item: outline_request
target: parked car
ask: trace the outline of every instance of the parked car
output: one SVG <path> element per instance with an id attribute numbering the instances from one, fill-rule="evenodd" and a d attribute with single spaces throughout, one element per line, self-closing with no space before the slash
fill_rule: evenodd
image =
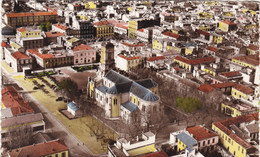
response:
<path id="1" fill-rule="evenodd" d="M 39 89 L 39 88 L 35 86 L 34 88 L 33 86 L 33 90 L 35 90 Z"/>
<path id="2" fill-rule="evenodd" d="M 58 101 L 62 101 L 64 99 L 61 97 L 59 97 L 55 100 Z"/>

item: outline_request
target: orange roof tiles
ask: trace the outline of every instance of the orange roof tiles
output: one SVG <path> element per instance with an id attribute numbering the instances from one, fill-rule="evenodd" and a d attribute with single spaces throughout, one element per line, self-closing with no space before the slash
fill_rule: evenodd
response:
<path id="1" fill-rule="evenodd" d="M 143 46 L 146 45 L 142 43 L 140 44 L 131 44 L 123 42 L 122 44 L 129 47 L 134 47 Z"/>
<path id="2" fill-rule="evenodd" d="M 98 21 L 100 22 L 96 22 L 92 24 L 98 26 L 112 24 L 110 22 L 106 21 Z"/>
<path id="3" fill-rule="evenodd" d="M 223 21 L 220 22 L 230 25 L 235 25 L 235 23 L 231 21 L 227 20 Z"/>
<path id="4" fill-rule="evenodd" d="M 151 57 L 147 58 L 147 61 L 151 61 L 162 60 L 166 58 L 163 56 L 154 56 L 156 57 Z"/>
<path id="5" fill-rule="evenodd" d="M 205 49 L 215 52 L 219 51 L 217 50 L 219 49 L 211 46 L 209 46 Z"/>
<path id="6" fill-rule="evenodd" d="M 254 92 L 254 90 L 241 84 L 237 84 L 232 88 L 236 88 L 235 89 L 246 94 L 250 94 Z"/>
<path id="7" fill-rule="evenodd" d="M 54 24 L 53 26 L 57 27 L 63 30 L 69 29 L 67 27 L 60 24 Z"/>
<path id="8" fill-rule="evenodd" d="M 210 33 L 207 32 L 202 30 L 197 30 L 198 33 L 206 36 L 210 36 Z"/>
<path id="9" fill-rule="evenodd" d="M 227 119 L 222 121 L 212 123 L 214 125 L 222 131 L 224 132 L 231 138 L 246 149 L 249 149 L 253 147 L 246 141 L 237 135 L 229 129 L 228 128 L 229 126 L 233 124 L 237 125 L 244 122 L 250 122 L 254 120 L 258 121 L 259 119 L 259 114 L 257 111 L 256 113 L 244 115 L 232 118 Z"/>
<path id="10" fill-rule="evenodd" d="M 137 31 L 144 32 L 144 29 L 140 29 Z"/>
<path id="11" fill-rule="evenodd" d="M 142 57 L 140 56 L 129 57 L 122 55 L 120 55 L 118 56 L 127 60 L 131 60 L 140 59 Z"/>
<path id="12" fill-rule="evenodd" d="M 179 35 L 171 32 L 165 32 L 162 34 L 170 37 L 177 38 L 175 39 L 179 38 Z"/>
<path id="13" fill-rule="evenodd" d="M 57 15 L 57 13 L 53 12 L 26 12 L 22 13 L 7 13 L 6 16 L 9 17 L 17 17 L 32 16 L 44 16 Z"/>
<path id="14" fill-rule="evenodd" d="M 221 75 L 228 78 L 229 77 L 241 76 L 241 73 L 238 71 L 233 71 L 229 72 L 224 72 L 219 74 Z"/>
<path id="15" fill-rule="evenodd" d="M 128 27 L 121 24 L 118 24 L 118 22 L 115 26 L 115 27 L 119 27 L 124 29 L 128 29 Z"/>
<path id="16" fill-rule="evenodd" d="M 36 157 L 47 156 L 53 154 L 60 153 L 58 152 L 68 151 L 68 147 L 66 145 L 63 140 L 54 140 L 56 141 L 52 141 L 44 143 L 36 144 L 19 148 L 9 151 L 8 150 L 8 154 L 11 156 L 9 157 Z"/>
<path id="17" fill-rule="evenodd" d="M 255 51 L 259 50 L 259 47 L 255 45 L 251 44 L 248 46 L 247 47 L 247 48 Z"/>
<path id="18" fill-rule="evenodd" d="M 2 102 L 6 108 L 10 108 L 14 116 L 18 115 L 23 114 L 33 113 L 34 112 L 30 105 L 26 102 L 14 88 L 15 87 L 10 86 L 5 88 L 1 90 L 2 96 Z"/>
<path id="19" fill-rule="evenodd" d="M 214 88 L 223 88 L 232 87 L 236 85 L 236 83 L 232 82 L 223 82 L 225 83 L 212 84 L 210 85 Z"/>
<path id="20" fill-rule="evenodd" d="M 11 54 L 14 58 L 18 60 L 19 59 L 27 59 L 32 58 L 27 55 L 20 52 L 16 52 Z"/>
<path id="21" fill-rule="evenodd" d="M 4 47 L 9 47 L 9 44 L 3 41 L 2 40 L 1 46 Z"/>
<path id="22" fill-rule="evenodd" d="M 260 64 L 259 59 L 259 54 L 254 54 L 256 55 L 242 56 L 241 56 L 233 58 L 233 59 L 238 60 L 242 62 L 243 62 L 257 66 Z"/>
<path id="23" fill-rule="evenodd" d="M 22 32 L 26 31 L 26 28 L 22 27 L 22 28 L 17 29 L 17 31 Z"/>
<path id="24" fill-rule="evenodd" d="M 93 49 L 93 48 L 83 44 L 82 44 L 78 46 L 73 49 L 72 51 L 78 51 L 89 50 Z"/>
<path id="25" fill-rule="evenodd" d="M 218 136 L 218 135 L 205 128 L 201 126 L 193 126 L 195 127 L 186 128 L 186 129 L 189 133 L 193 134 L 193 138 L 197 140 L 198 141 L 209 138 L 213 137 Z"/>
<path id="26" fill-rule="evenodd" d="M 175 59 L 183 62 L 187 64 L 194 65 L 205 63 L 214 62 L 215 60 L 216 59 L 212 57 L 198 58 L 190 60 L 180 56 L 176 56 Z"/>
<path id="27" fill-rule="evenodd" d="M 58 32 L 45 32 L 47 38 L 57 37 L 60 36 L 64 36 L 64 33 Z"/>
<path id="28" fill-rule="evenodd" d="M 205 93 L 208 93 L 214 90 L 215 88 L 207 84 L 203 84 L 199 86 L 198 89 L 199 90 Z"/>
<path id="29" fill-rule="evenodd" d="M 43 54 L 39 53 L 38 49 L 28 49 L 30 50 L 26 50 L 31 54 L 32 54 L 36 55 L 41 58 L 43 59 L 54 58 L 53 54 Z"/>

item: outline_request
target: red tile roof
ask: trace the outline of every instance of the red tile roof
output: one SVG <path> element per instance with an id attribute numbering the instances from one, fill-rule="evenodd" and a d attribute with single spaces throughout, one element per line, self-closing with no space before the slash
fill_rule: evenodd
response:
<path id="1" fill-rule="evenodd" d="M 168 155 L 163 151 L 156 151 L 158 152 L 148 153 L 150 154 L 139 156 L 142 157 L 168 157 Z"/>
<path id="2" fill-rule="evenodd" d="M 6 108 L 10 108 L 14 116 L 18 115 L 23 114 L 33 113 L 34 112 L 30 105 L 26 102 L 14 88 L 15 87 L 10 86 L 5 88 L 1 90 L 2 96 L 2 102 Z"/>
<path id="3" fill-rule="evenodd" d="M 78 46 L 73 49 L 72 51 L 78 51 L 89 50 L 93 49 L 93 48 L 83 44 L 82 44 Z"/>
<path id="4" fill-rule="evenodd" d="M 219 49 L 211 46 L 208 46 L 206 49 L 210 51 L 217 52 L 218 50 Z"/>
<path id="5" fill-rule="evenodd" d="M 115 26 L 115 27 L 119 27 L 124 29 L 128 29 L 128 27 L 121 24 L 118 24 L 118 22 Z"/>
<path id="6" fill-rule="evenodd" d="M 205 63 L 214 62 L 215 60 L 216 59 L 212 57 L 198 58 L 190 60 L 180 56 L 176 56 L 175 59 L 183 62 L 187 64 L 194 65 Z"/>
<path id="7" fill-rule="evenodd" d="M 210 33 L 207 32 L 202 30 L 197 30 L 198 33 L 206 36 L 210 36 Z"/>
<path id="8" fill-rule="evenodd" d="M 26 50 L 31 54 L 32 54 L 36 55 L 41 58 L 43 59 L 54 58 L 53 54 L 42 54 L 37 50 L 39 49 L 28 49 L 30 50 Z"/>
<path id="9" fill-rule="evenodd" d="M 193 138 L 197 140 L 197 141 L 201 141 L 201 140 L 213 137 L 218 136 L 218 135 L 205 128 L 201 126 L 193 126 L 195 127 L 186 128 L 186 129 L 189 133 L 193 134 Z"/>
<path id="10" fill-rule="evenodd" d="M 22 27 L 18 29 L 17 30 L 17 31 L 22 32 L 26 31 L 26 28 Z"/>
<path id="11" fill-rule="evenodd" d="M 53 26 L 57 27 L 63 30 L 69 29 L 67 27 L 60 24 L 54 24 Z"/>
<path id="12" fill-rule="evenodd" d="M 227 20 L 223 21 L 220 22 L 222 22 L 229 25 L 235 25 L 235 23 L 231 21 Z"/>
<path id="13" fill-rule="evenodd" d="M 163 56 L 154 56 L 156 57 L 151 57 L 147 58 L 147 61 L 151 61 L 164 60 L 166 58 Z"/>
<path id="14" fill-rule="evenodd" d="M 144 32 L 144 29 L 140 29 L 137 31 Z"/>
<path id="15" fill-rule="evenodd" d="M 64 36 L 64 33 L 58 32 L 45 32 L 47 38 L 57 37 L 60 36 Z"/>
<path id="16" fill-rule="evenodd" d="M 120 55 L 118 56 L 127 60 L 131 60 L 140 59 L 142 57 L 140 56 L 129 57 L 122 55 Z"/>
<path id="17" fill-rule="evenodd" d="M 16 52 L 11 54 L 14 58 L 18 60 L 21 59 L 27 59 L 31 58 L 31 57 L 27 55 L 20 52 Z"/>
<path id="18" fill-rule="evenodd" d="M 49 10 L 48 11 L 55 13 L 57 13 L 57 10 L 52 8 L 47 7 L 43 7 Z"/>
<path id="19" fill-rule="evenodd" d="M 1 46 L 4 47 L 9 47 L 9 44 L 3 41 L 2 40 Z"/>
<path id="20" fill-rule="evenodd" d="M 247 47 L 247 48 L 255 51 L 259 50 L 259 47 L 255 45 L 251 44 L 248 46 Z"/>
<path id="21" fill-rule="evenodd" d="M 106 25 L 112 24 L 110 22 L 106 21 L 101 21 L 93 23 L 93 25 L 99 26 Z"/>
<path id="22" fill-rule="evenodd" d="M 208 93 L 214 90 L 215 88 L 207 84 L 203 84 L 199 86 L 198 89 L 199 90 L 205 93 Z"/>
<path id="23" fill-rule="evenodd" d="M 256 55 L 243 56 L 235 57 L 232 59 L 238 60 L 242 62 L 243 62 L 257 66 L 260 65 L 259 58 L 259 54 L 254 54 Z"/>
<path id="24" fill-rule="evenodd" d="M 171 32 L 164 32 L 163 34 L 170 37 L 177 38 L 175 39 L 179 38 L 179 35 Z"/>
<path id="25" fill-rule="evenodd" d="M 241 73 L 238 71 L 233 71 L 229 72 L 224 72 L 219 74 L 221 75 L 228 78 L 229 77 L 241 76 Z"/>
<path id="26" fill-rule="evenodd" d="M 7 13 L 6 16 L 9 17 L 17 17 L 32 16 L 44 16 L 57 15 L 57 13 L 53 12 L 26 12 L 22 13 Z"/>
<path id="27" fill-rule="evenodd" d="M 250 122 L 254 120 L 258 121 L 259 119 L 259 114 L 257 111 L 256 113 L 244 115 L 232 118 L 227 119 L 222 121 L 212 123 L 214 125 L 222 131 L 224 132 L 231 138 L 239 144 L 246 149 L 249 149 L 253 147 L 247 142 L 243 139 L 237 135 L 229 129 L 228 128 L 231 124 L 237 125 L 244 122 Z"/>
<path id="28" fill-rule="evenodd" d="M 136 47 L 140 46 L 144 46 L 146 45 L 142 43 L 140 44 L 131 44 L 123 42 L 122 44 L 129 47 Z"/>
<path id="29" fill-rule="evenodd" d="M 246 94 L 250 94 L 254 92 L 254 90 L 241 84 L 237 84 L 232 88 L 234 88 L 239 91 Z"/>
<path id="30" fill-rule="evenodd" d="M 9 151 L 8 150 L 8 154 L 11 156 L 9 157 L 36 157 L 47 156 L 53 154 L 55 154 L 61 152 L 68 151 L 68 147 L 66 145 L 63 140 L 54 140 L 56 141 L 52 141 L 44 143 L 36 144 L 19 148 Z"/>
<path id="31" fill-rule="evenodd" d="M 232 82 L 223 82 L 225 83 L 212 84 L 210 85 L 214 88 L 223 88 L 232 87 L 236 85 L 236 83 Z"/>

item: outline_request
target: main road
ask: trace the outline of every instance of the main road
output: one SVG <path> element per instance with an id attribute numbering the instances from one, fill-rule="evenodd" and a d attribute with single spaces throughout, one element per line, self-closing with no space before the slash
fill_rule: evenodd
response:
<path id="1" fill-rule="evenodd" d="M 46 109 L 44 105 L 43 105 L 28 91 L 17 81 L 13 78 L 14 75 L 23 74 L 21 73 L 13 73 L 9 74 L 2 66 L 1 69 L 1 73 L 6 80 L 4 82 L 8 81 L 8 84 L 16 83 L 18 86 L 22 87 L 24 91 L 23 93 L 26 100 L 26 101 L 30 103 L 35 112 L 39 112 L 43 114 L 44 120 L 46 124 L 46 130 L 45 132 L 50 134 L 56 138 L 63 139 L 65 143 L 69 148 L 70 153 L 72 157 L 88 157 L 95 156 L 89 149 L 72 134 L 55 116 Z"/>

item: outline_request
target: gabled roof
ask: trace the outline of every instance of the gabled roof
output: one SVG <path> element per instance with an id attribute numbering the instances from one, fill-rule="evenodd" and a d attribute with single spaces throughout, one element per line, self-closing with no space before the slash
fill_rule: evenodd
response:
<path id="1" fill-rule="evenodd" d="M 2 40 L 1 46 L 4 47 L 8 47 L 11 46 L 7 43 L 3 41 Z"/>
<path id="2" fill-rule="evenodd" d="M 243 62 L 254 65 L 254 66 L 258 66 L 260 64 L 259 59 L 259 54 L 256 54 L 254 55 L 243 56 L 235 57 L 232 59 L 238 60 L 242 62 Z"/>
<path id="3" fill-rule="evenodd" d="M 54 58 L 53 54 L 43 54 L 39 53 L 38 49 L 28 49 L 30 50 L 26 50 L 31 54 L 33 54 L 43 59 L 52 58 Z"/>
<path id="4" fill-rule="evenodd" d="M 198 58 L 190 60 L 180 56 L 176 56 L 175 59 L 183 62 L 187 64 L 194 65 L 205 63 L 208 63 L 216 61 L 215 60 L 215 58 L 211 57 Z"/>
<path id="5" fill-rule="evenodd" d="M 36 144 L 19 148 L 10 151 L 7 153 L 11 156 L 9 157 L 38 157 L 47 156 L 53 154 L 60 153 L 58 152 L 68 151 L 69 149 L 66 145 L 63 140 L 54 140 L 56 141 L 51 141 L 44 143 Z"/>
<path id="6" fill-rule="evenodd" d="M 181 133 L 177 135 L 177 139 L 178 139 L 184 143 L 187 147 L 188 152 L 189 151 L 192 151 L 193 149 L 193 145 L 194 147 L 197 143 L 197 141 L 192 137 L 184 132 Z"/>
<path id="7" fill-rule="evenodd" d="M 212 123 L 214 125 L 226 134 L 232 139 L 235 141 L 239 144 L 246 149 L 249 149 L 253 147 L 246 141 L 237 135 L 229 129 L 229 126 L 233 124 L 237 125 L 244 122 L 250 122 L 254 120 L 258 121 L 259 119 L 259 114 L 257 111 L 256 113 L 244 115 L 232 118 L 227 119 L 222 121 Z"/>
<path id="8" fill-rule="evenodd" d="M 56 37 L 60 36 L 64 36 L 64 33 L 58 32 L 45 32 L 47 38 Z"/>
<path id="9" fill-rule="evenodd" d="M 215 88 L 207 84 L 203 84 L 199 86 L 198 89 L 199 90 L 205 93 L 208 93 L 214 90 Z"/>
<path id="10" fill-rule="evenodd" d="M 197 141 L 201 141 L 201 140 L 213 137 L 218 136 L 218 135 L 205 128 L 201 126 L 196 126 L 187 128 L 186 129 L 189 133 L 193 135 L 193 138 L 197 140 Z"/>
<path id="11" fill-rule="evenodd" d="M 151 89 L 149 88 L 153 88 L 159 85 L 154 81 L 151 79 L 146 79 L 142 80 L 139 80 L 135 82 L 141 85 L 146 88 Z"/>
<path id="12" fill-rule="evenodd" d="M 237 84 L 232 88 L 234 88 L 239 91 L 246 94 L 250 94 L 254 92 L 254 90 L 249 87 L 247 87 L 241 84 Z"/>
<path id="13" fill-rule="evenodd" d="M 144 32 L 144 29 L 140 29 L 137 31 L 141 32 Z"/>
<path id="14" fill-rule="evenodd" d="M 154 56 L 156 57 L 151 57 L 147 58 L 147 61 L 151 61 L 164 60 L 166 58 L 163 56 Z"/>
<path id="15" fill-rule="evenodd" d="M 218 50 L 219 49 L 211 46 L 208 46 L 206 49 L 210 51 L 217 52 Z"/>
<path id="16" fill-rule="evenodd" d="M 232 82 L 223 82 L 225 83 L 212 84 L 210 85 L 214 88 L 223 88 L 232 87 L 236 85 L 236 83 Z"/>
<path id="17" fill-rule="evenodd" d="M 105 94 L 107 92 L 108 88 L 106 86 L 102 85 L 102 86 L 97 87 L 97 91 L 98 90 L 103 93 Z"/>
<path id="18" fill-rule="evenodd" d="M 207 32 L 202 30 L 197 30 L 198 33 L 203 35 L 206 36 L 210 36 L 210 33 Z"/>
<path id="19" fill-rule="evenodd" d="M 69 29 L 65 26 L 60 24 L 54 24 L 53 26 L 57 27 L 63 30 Z"/>
<path id="20" fill-rule="evenodd" d="M 12 113 L 14 116 L 24 114 L 32 113 L 34 112 L 30 105 L 26 102 L 14 88 L 15 87 L 10 86 L 5 88 L 3 88 L 1 94 L 2 92 L 2 102 L 6 108 L 11 108 Z"/>
<path id="21" fill-rule="evenodd" d="M 255 51 L 259 50 L 259 47 L 255 45 L 251 44 L 248 46 L 247 47 L 247 48 Z"/>
<path id="22" fill-rule="evenodd" d="M 23 13 L 7 13 L 6 16 L 9 17 L 17 17 L 32 16 L 46 16 L 53 15 L 57 15 L 57 13 L 53 12 L 25 12 Z"/>
<path id="23" fill-rule="evenodd" d="M 44 119 L 41 113 L 33 113 L 31 114 L 21 115 L 5 119 L 2 119 L 1 123 L 1 127 L 4 128 L 12 127 L 28 124 L 36 122 L 41 121 Z"/>
<path id="24" fill-rule="evenodd" d="M 120 55 L 118 56 L 127 60 L 133 60 L 140 59 L 142 57 L 140 56 L 129 57 L 122 55 Z"/>
<path id="25" fill-rule="evenodd" d="M 246 126 L 247 130 L 251 133 L 259 133 L 259 125 L 257 124 L 250 124 Z"/>
<path id="26" fill-rule="evenodd" d="M 88 50 L 92 50 L 93 48 L 84 44 L 82 44 L 78 46 L 73 49 L 72 51 L 79 51 Z"/>
<path id="27" fill-rule="evenodd" d="M 127 83 L 116 84 L 107 90 L 107 93 L 112 94 L 117 94 L 129 92 L 130 88 L 131 88 L 132 82 L 125 82 Z"/>
<path id="28" fill-rule="evenodd" d="M 115 24 L 115 28 L 116 27 L 122 28 L 127 30 L 129 28 L 127 26 L 120 24 L 116 23 L 118 24 Z"/>
<path id="29" fill-rule="evenodd" d="M 68 107 L 74 111 L 76 111 L 80 108 L 79 107 L 76 103 L 72 102 L 71 102 L 67 104 Z"/>
<path id="30" fill-rule="evenodd" d="M 131 82 L 131 80 L 124 76 L 120 74 L 119 74 L 116 72 L 112 70 L 111 70 L 105 75 L 105 79 L 106 78 L 116 84 L 120 84 L 124 83 Z"/>
<path id="31" fill-rule="evenodd" d="M 164 32 L 163 35 L 164 35 L 178 39 L 180 36 L 177 34 L 170 32 Z"/>
<path id="32" fill-rule="evenodd" d="M 159 97 L 154 94 L 149 90 L 146 88 L 135 82 L 133 82 L 131 87 L 130 92 L 138 97 L 143 100 L 153 102 L 159 100 Z"/>
<path id="33" fill-rule="evenodd" d="M 138 110 L 138 107 L 134 104 L 131 102 L 127 102 L 123 104 L 122 105 L 122 106 L 131 112 L 133 112 Z"/>
<path id="34" fill-rule="evenodd" d="M 20 52 L 15 52 L 11 54 L 14 58 L 18 60 L 21 59 L 27 59 L 31 58 L 31 57 L 27 55 Z"/>
<path id="35" fill-rule="evenodd" d="M 228 78 L 230 77 L 241 76 L 243 75 L 238 71 L 232 71 L 230 72 L 226 72 L 220 73 L 220 75 Z"/>

